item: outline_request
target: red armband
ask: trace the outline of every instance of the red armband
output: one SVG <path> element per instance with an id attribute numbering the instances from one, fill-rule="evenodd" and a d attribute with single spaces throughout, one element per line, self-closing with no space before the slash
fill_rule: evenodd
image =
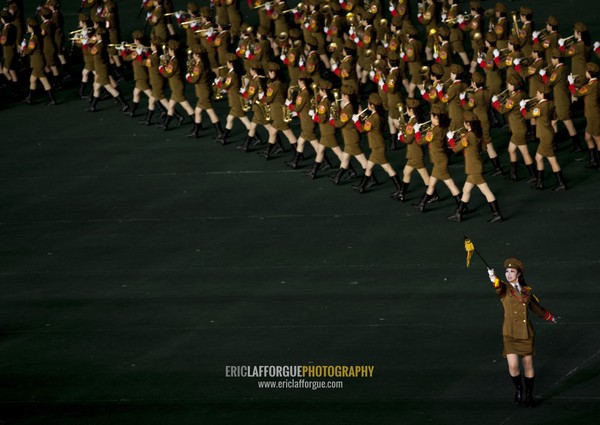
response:
<path id="1" fill-rule="evenodd" d="M 544 320 L 549 321 L 554 321 L 555 318 L 554 318 L 553 314 L 548 311 L 545 313 Z"/>

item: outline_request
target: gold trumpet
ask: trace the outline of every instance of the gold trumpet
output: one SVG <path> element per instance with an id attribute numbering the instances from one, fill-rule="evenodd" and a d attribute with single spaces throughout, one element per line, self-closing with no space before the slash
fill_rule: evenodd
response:
<path id="1" fill-rule="evenodd" d="M 178 10 L 180 11 L 166 13 L 162 16 L 170 16 L 178 14 L 178 13 L 182 15 L 185 14 L 187 15 L 189 13 L 186 11 Z"/>
<path id="2" fill-rule="evenodd" d="M 71 31 L 70 30 L 69 34 L 76 34 L 84 32 L 89 32 L 93 30 L 93 28 L 82 28 L 77 30 Z"/>
<path id="3" fill-rule="evenodd" d="M 364 123 L 373 113 L 373 111 L 368 108 L 364 108 L 358 115 L 358 118 L 361 123 Z M 369 115 L 367 116 L 365 115 L 368 111 Z"/>
<path id="4" fill-rule="evenodd" d="M 211 31 L 215 31 L 216 30 L 212 27 L 209 28 L 196 30 L 193 32 L 198 33 L 203 33 Z"/>
<path id="5" fill-rule="evenodd" d="M 562 39 L 563 43 L 563 45 L 566 49 L 567 48 L 576 43 L 577 43 L 578 40 L 575 39 L 575 35 L 572 35 L 566 38 L 557 40 L 560 42 Z"/>
<path id="6" fill-rule="evenodd" d="M 201 18 L 196 18 L 185 21 L 184 21 L 180 23 L 181 26 L 191 24 L 198 24 L 202 22 Z"/>
<path id="7" fill-rule="evenodd" d="M 431 129 L 432 125 L 432 121 L 430 120 L 423 123 L 419 123 L 420 127 L 419 128 L 419 133 L 424 133 L 428 132 Z"/>
<path id="8" fill-rule="evenodd" d="M 406 123 L 408 116 L 407 112 L 405 110 L 405 105 L 401 102 L 396 105 L 396 106 L 400 114 L 399 121 L 399 126 L 402 132 L 404 132 L 404 128 L 406 127 Z"/>
<path id="9" fill-rule="evenodd" d="M 292 113 L 291 111 L 286 105 L 282 105 L 283 111 L 283 121 L 288 123 L 292 121 Z M 293 102 L 294 98 L 293 93 L 299 89 L 300 88 L 296 85 L 291 85 L 287 90 L 287 98 L 286 100 Z"/>
<path id="10" fill-rule="evenodd" d="M 550 35 L 549 31 L 545 28 L 541 30 L 540 30 L 538 34 L 538 39 L 542 41 L 546 40 L 549 36 Z"/>
<path id="11" fill-rule="evenodd" d="M 526 103 L 525 109 L 528 111 L 539 103 L 539 99 L 535 98 L 530 98 L 528 99 L 523 99 L 527 102 Z"/>
<path id="12" fill-rule="evenodd" d="M 272 122 L 271 110 L 270 105 L 257 100 L 254 103 L 256 104 L 266 120 L 270 122 L 271 120 Z"/>
<path id="13" fill-rule="evenodd" d="M 514 34 L 518 36 L 520 32 L 520 29 L 518 24 L 517 15 L 516 11 L 512 11 L 511 13 L 513 24 L 513 30 Z"/>
<path id="14" fill-rule="evenodd" d="M 260 9 L 266 7 L 266 6 L 271 4 L 271 2 L 266 2 L 257 6 L 254 6 L 251 8 L 255 10 Z"/>
<path id="15" fill-rule="evenodd" d="M 465 14 L 459 15 L 453 18 L 448 18 L 443 21 L 445 23 L 454 23 L 458 22 L 460 16 L 461 17 L 466 21 L 472 19 L 473 17 L 473 15 L 469 13 L 470 14 Z"/>
<path id="16" fill-rule="evenodd" d="M 332 105 L 331 112 L 332 117 L 336 120 L 339 119 L 339 113 L 341 98 L 339 89 L 333 89 L 331 92 L 334 98 L 334 101 Z"/>
<path id="17" fill-rule="evenodd" d="M 240 102 L 241 108 L 244 112 L 246 112 L 250 111 L 251 107 L 250 103 L 240 94 L 238 92 L 238 98 Z"/>
<path id="18" fill-rule="evenodd" d="M 509 90 L 508 88 L 496 95 L 498 99 L 498 102 L 503 103 L 510 95 Z"/>

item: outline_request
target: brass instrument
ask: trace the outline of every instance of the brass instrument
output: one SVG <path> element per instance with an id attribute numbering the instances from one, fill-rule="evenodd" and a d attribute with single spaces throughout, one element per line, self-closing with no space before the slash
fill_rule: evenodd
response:
<path id="1" fill-rule="evenodd" d="M 465 14 L 459 15 L 453 18 L 448 18 L 443 21 L 445 23 L 457 23 L 460 17 L 465 21 L 472 19 L 474 17 L 470 12 L 469 14 Z"/>
<path id="2" fill-rule="evenodd" d="M 187 21 L 184 21 L 180 23 L 181 26 L 185 25 L 198 24 L 202 23 L 202 19 L 200 18 L 195 18 Z"/>
<path id="3" fill-rule="evenodd" d="M 506 89 L 503 91 L 497 95 L 496 95 L 498 99 L 498 102 L 503 103 L 507 100 L 510 95 L 509 90 L 510 89 Z"/>
<path id="4" fill-rule="evenodd" d="M 406 126 L 406 122 L 407 120 L 404 116 L 408 114 L 405 110 L 405 105 L 401 102 L 396 105 L 396 106 L 400 114 L 399 121 L 399 130 L 403 133 Z"/>
<path id="5" fill-rule="evenodd" d="M 518 26 L 517 13 L 514 11 L 511 12 L 511 13 L 513 24 L 513 33 L 518 36 L 520 31 L 519 24 Z"/>
<path id="6" fill-rule="evenodd" d="M 559 44 L 561 40 L 563 41 L 563 46 L 564 48 L 568 48 L 572 45 L 576 43 L 577 43 L 578 40 L 575 39 L 575 35 L 572 35 L 568 37 L 563 39 L 561 39 L 559 40 Z"/>
<path id="7" fill-rule="evenodd" d="M 77 30 L 71 31 L 70 30 L 69 34 L 78 34 L 84 32 L 90 32 L 94 29 L 93 28 L 89 28 L 85 27 L 87 28 L 82 28 Z"/>
<path id="8" fill-rule="evenodd" d="M 368 108 L 366 108 L 362 110 L 364 111 L 359 112 L 358 117 L 359 121 L 362 123 L 364 123 L 373 113 L 373 111 Z M 369 115 L 367 116 L 365 115 L 368 111 Z"/>
<path id="9" fill-rule="evenodd" d="M 179 10 L 180 11 L 166 13 L 162 16 L 170 16 L 178 14 L 185 15 L 183 14 L 187 15 L 188 13 L 187 11 Z"/>
<path id="10" fill-rule="evenodd" d="M 341 98 L 339 89 L 333 89 L 331 92 L 334 98 L 334 101 L 331 107 L 331 115 L 335 120 L 339 119 L 340 107 Z"/>
<path id="11" fill-rule="evenodd" d="M 441 48 L 440 44 L 439 39 L 437 36 L 437 31 L 435 28 L 431 28 L 433 29 L 430 29 L 428 34 L 433 38 L 433 52 L 435 55 L 439 55 Z"/>
<path id="12" fill-rule="evenodd" d="M 282 105 L 283 111 L 283 120 L 288 123 L 292 121 L 292 114 L 290 109 L 286 105 Z M 291 85 L 287 90 L 287 96 L 286 100 L 292 102 L 294 101 L 294 95 L 293 97 L 294 92 L 298 90 L 300 88 L 296 85 Z"/>
<path id="13" fill-rule="evenodd" d="M 318 84 L 313 82 L 310 86 L 313 92 L 313 95 L 310 102 L 311 109 L 315 110 L 317 109 L 318 101 Z"/>
<path id="14" fill-rule="evenodd" d="M 209 28 L 196 30 L 193 32 L 198 33 L 212 32 L 216 31 L 215 28 L 211 27 Z"/>
<path id="15" fill-rule="evenodd" d="M 462 139 L 462 137 L 470 131 L 463 127 L 462 127 L 454 131 L 453 132 L 453 138 L 454 140 L 458 140 Z"/>
<path id="16" fill-rule="evenodd" d="M 224 99 L 222 98 L 224 97 L 222 92 L 215 81 L 213 81 L 212 85 L 211 85 L 213 97 L 214 100 L 217 101 Z"/>
<path id="17" fill-rule="evenodd" d="M 520 58 L 519 64 L 523 67 L 527 67 L 533 63 L 534 61 L 533 57 L 531 56 L 526 56 L 528 57 Z"/>
<path id="18" fill-rule="evenodd" d="M 272 122 L 271 109 L 270 105 L 262 102 L 258 100 L 254 100 L 256 101 L 254 102 L 258 107 L 262 113 L 266 121 Z"/>
<path id="19" fill-rule="evenodd" d="M 252 9 L 255 10 L 263 8 L 267 7 L 266 6 L 271 4 L 271 2 L 266 2 L 257 6 L 253 6 Z"/>
<path id="20" fill-rule="evenodd" d="M 241 106 L 241 109 L 245 112 L 246 112 L 250 111 L 251 107 L 251 105 L 242 95 L 238 93 L 238 98 L 240 102 Z"/>
<path id="21" fill-rule="evenodd" d="M 542 41 L 544 41 L 548 38 L 550 34 L 549 31 L 545 28 L 541 30 L 540 30 L 538 34 L 538 39 Z"/>
<path id="22" fill-rule="evenodd" d="M 423 123 L 419 123 L 419 133 L 425 133 L 429 131 L 432 127 L 432 121 L 430 120 Z"/>

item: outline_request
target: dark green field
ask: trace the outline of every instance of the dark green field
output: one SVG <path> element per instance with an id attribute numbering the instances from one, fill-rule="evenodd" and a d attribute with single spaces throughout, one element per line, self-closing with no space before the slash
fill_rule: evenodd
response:
<path id="1" fill-rule="evenodd" d="M 496 424 L 597 424 L 600 413 L 600 305 L 598 231 L 600 172 L 583 168 L 585 155 L 571 153 L 563 126 L 558 156 L 569 188 L 566 192 L 534 191 L 525 182 L 487 176 L 505 217 L 504 223 L 488 224 L 490 212 L 483 196 L 475 190 L 465 222 L 453 223 L 445 219 L 456 207 L 445 187 L 438 186 L 443 199 L 421 215 L 410 206 L 423 191 L 416 174 L 405 204 L 389 199 L 393 187 L 380 168 L 376 173 L 382 184 L 361 195 L 351 189 L 352 181 L 335 187 L 323 172 L 314 182 L 304 176 L 313 154 L 301 170 L 291 170 L 282 163 L 291 157 L 290 151 L 270 161 L 235 149 L 246 135 L 238 122 L 227 146 L 215 144 L 211 127 L 198 139 L 185 138 L 192 124 L 165 131 L 137 124 L 145 112 L 145 99 L 136 119 L 123 115 L 110 99 L 99 102 L 99 113 L 84 112 L 86 102 L 75 97 L 76 85 L 56 93 L 60 105 L 47 108 L 41 92 L 36 105 L 29 106 L 3 98 L 0 103 L 0 424 L 86 425 L 125 424 Z M 471 267 L 466 269 L 463 235 L 469 235 L 485 259 L 501 273 L 503 258 L 516 255 L 525 262 L 527 280 L 546 306 L 559 318 L 558 326 L 536 321 L 536 410 L 513 408 L 513 390 L 502 353 L 502 310 L 480 259 L 474 256 Z M 258 389 L 258 378 L 227 378 L 224 368 L 235 365 L 374 365 L 374 378 L 344 378 L 342 389 Z M 595 1 L 527 1 L 540 24 L 550 13 L 560 17 L 565 36 L 578 18 L 589 24 L 593 40 L 600 40 L 600 14 Z M 125 39 L 136 25 L 137 1 L 120 1 Z M 506 170 L 508 162 L 506 130 L 494 129 L 493 137 Z M 76 0 L 63 4 L 68 30 L 75 27 Z M 463 161 L 455 157 L 450 168 L 460 186 L 464 182 Z M 405 150 L 389 154 L 397 172 L 402 171 Z M 575 108 L 575 125 L 583 133 L 582 108 Z M 132 80 L 122 85 L 127 99 L 131 100 Z M 214 105 L 224 121 L 226 102 Z M 551 189 L 556 181 L 547 170 L 546 183 Z M 509 2 L 511 10 L 525 3 Z"/>

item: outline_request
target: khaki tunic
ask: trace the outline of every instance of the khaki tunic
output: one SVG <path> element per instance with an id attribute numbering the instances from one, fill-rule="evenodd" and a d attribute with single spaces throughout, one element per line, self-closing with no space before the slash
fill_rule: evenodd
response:
<path id="1" fill-rule="evenodd" d="M 240 76 L 236 73 L 234 69 L 230 69 L 225 77 L 221 87 L 227 92 L 228 100 L 228 104 L 230 109 L 229 114 L 233 116 L 238 118 L 245 117 L 247 113 L 242 109 L 242 104 L 245 104 L 245 100 L 240 95 L 239 90 L 241 86 Z"/>
<path id="2" fill-rule="evenodd" d="M 430 129 L 426 134 L 421 136 L 420 140 L 418 140 L 418 144 L 428 144 L 429 148 L 429 154 L 430 160 L 433 165 L 431 176 L 439 180 L 445 181 L 452 178 L 448 170 L 448 157 L 445 150 L 446 134 L 448 129 L 437 126 Z"/>
<path id="3" fill-rule="evenodd" d="M 564 52 L 565 56 L 571 57 L 571 71 L 573 75 L 585 76 L 586 70 L 586 63 L 590 61 L 590 57 L 589 52 L 583 41 L 580 41 L 575 43 L 568 48 Z"/>
<path id="4" fill-rule="evenodd" d="M 536 105 L 533 109 L 525 114 L 526 119 L 536 118 L 536 135 L 540 140 L 540 142 L 536 153 L 547 158 L 556 156 L 553 146 L 553 141 L 555 133 L 551 123 L 555 116 L 555 107 L 553 101 L 545 100 Z"/>
<path id="5" fill-rule="evenodd" d="M 570 119 L 570 109 L 571 101 L 567 78 L 569 71 L 567 67 L 563 64 L 559 64 L 552 72 L 548 78 L 548 85 L 553 88 L 553 97 L 556 110 L 556 114 L 559 120 L 565 121 Z"/>
<path id="6" fill-rule="evenodd" d="M 149 79 L 152 90 L 152 95 L 159 101 L 166 98 L 164 91 L 164 85 L 165 81 L 159 70 L 160 62 L 159 56 L 157 52 L 152 52 L 150 57 L 144 60 L 144 65 L 148 70 Z"/>
<path id="7" fill-rule="evenodd" d="M 548 313 L 540 304 L 537 298 L 533 294 L 531 288 L 526 286 L 521 286 L 521 294 L 509 284 L 499 280 L 494 286 L 497 294 L 501 301 L 504 309 L 504 316 L 502 328 L 502 333 L 504 340 L 504 346 L 503 355 L 511 354 L 526 355 L 534 355 L 534 340 L 535 332 L 528 315 L 529 309 L 538 316 L 545 319 Z"/>
<path id="8" fill-rule="evenodd" d="M 526 98 L 525 92 L 518 90 L 514 92 L 501 105 L 498 101 L 492 106 L 499 112 L 507 116 L 510 130 L 512 135 L 510 141 L 510 142 L 517 146 L 522 146 L 526 144 L 526 137 L 527 129 L 526 122 L 520 111 L 520 101 Z"/>
<path id="9" fill-rule="evenodd" d="M 57 50 L 54 37 L 55 35 L 55 27 L 54 23 L 50 20 L 45 20 L 41 25 L 42 32 L 43 38 L 43 50 L 45 61 L 46 66 L 55 66 L 56 64 Z"/>
<path id="10" fill-rule="evenodd" d="M 152 27 L 151 32 L 151 38 L 155 38 L 159 44 L 165 44 L 168 38 L 168 31 L 166 21 L 164 14 L 165 12 L 163 7 L 157 6 L 152 12 L 151 16 L 148 18 L 149 22 Z"/>
<path id="11" fill-rule="evenodd" d="M 584 114 L 587 123 L 585 132 L 592 136 L 600 136 L 600 111 L 599 100 L 600 92 L 597 78 L 595 78 L 590 80 L 587 84 L 578 89 L 574 85 L 570 86 L 571 93 L 576 97 L 583 97 L 584 103 Z"/>
<path id="12" fill-rule="evenodd" d="M 477 89 L 468 99 L 463 105 L 464 109 L 473 111 L 481 123 L 484 143 L 491 143 L 491 135 L 490 131 L 491 127 L 488 113 L 491 106 L 491 93 L 486 89 Z"/>
<path id="13" fill-rule="evenodd" d="M 171 91 L 171 95 L 170 100 L 173 100 L 178 103 L 185 102 L 186 100 L 184 93 L 184 85 L 183 81 L 181 77 L 181 72 L 178 60 L 176 57 L 170 57 L 165 65 L 160 67 L 159 70 L 163 77 L 167 79 Z"/>
<path id="14" fill-rule="evenodd" d="M 126 61 L 131 62 L 133 71 L 133 75 L 135 83 L 135 88 L 144 91 L 150 89 L 149 81 L 148 72 L 147 68 L 143 65 L 143 61 L 145 57 L 144 53 L 138 54 L 137 50 L 132 50 L 127 53 L 124 51 L 123 59 Z"/>
<path id="15" fill-rule="evenodd" d="M 336 128 L 340 129 L 344 143 L 344 152 L 350 155 L 355 156 L 359 155 L 363 153 L 360 144 L 360 135 L 353 122 L 352 117 L 354 113 L 354 106 L 349 102 L 345 105 L 343 105 L 338 117 L 335 121 Z"/>
<path id="16" fill-rule="evenodd" d="M 537 92 L 539 88 L 545 85 L 542 78 L 539 74 L 540 69 L 546 68 L 546 64 L 545 59 L 539 58 L 529 66 L 522 71 L 522 76 L 528 81 L 529 85 L 529 98 L 535 97 Z"/>
<path id="17" fill-rule="evenodd" d="M 309 90 L 306 88 L 300 91 L 296 96 L 293 109 L 298 115 L 300 119 L 301 132 L 300 137 L 309 141 L 317 140 L 317 136 L 315 130 L 316 125 L 309 113 L 312 108 L 311 103 L 312 96 Z"/>
<path id="18" fill-rule="evenodd" d="M 319 143 L 326 147 L 333 148 L 339 146 L 335 135 L 336 129 L 329 121 L 330 119 L 330 103 L 328 98 L 324 97 L 318 104 L 315 116 L 319 125 L 320 135 Z"/>
<path id="19" fill-rule="evenodd" d="M 102 86 L 110 85 L 108 66 L 108 59 L 106 45 L 100 38 L 99 41 L 90 48 L 90 52 L 93 58 L 94 64 L 95 79 L 94 82 Z"/>
<path id="20" fill-rule="evenodd" d="M 259 95 L 264 92 L 261 80 L 258 76 L 255 76 L 248 85 L 247 95 L 250 103 L 251 103 L 253 115 L 252 122 L 263 126 L 269 124 L 269 120 L 267 120 L 263 111 L 264 104 L 259 105 Z"/>
<path id="21" fill-rule="evenodd" d="M 340 80 L 341 78 L 342 85 L 347 85 L 353 87 L 358 91 L 359 87 L 357 74 L 356 69 L 356 57 L 352 55 L 346 55 L 342 60 L 339 66 Z"/>
<path id="22" fill-rule="evenodd" d="M 408 122 L 402 134 L 400 139 L 402 143 L 406 144 L 407 148 L 406 153 L 406 165 L 417 169 L 421 169 L 425 168 L 423 147 L 417 143 L 417 141 L 415 137 L 414 126 L 417 122 L 417 119 L 413 117 Z"/>
<path id="23" fill-rule="evenodd" d="M 45 63 L 40 39 L 35 35 L 31 34 L 25 48 L 24 53 L 30 56 L 30 61 L 31 75 L 36 77 L 41 78 L 46 76 L 44 71 Z"/>
<path id="24" fill-rule="evenodd" d="M 422 66 L 421 53 L 422 45 L 420 41 L 414 39 L 410 39 L 405 47 L 404 53 L 403 60 L 408 63 L 408 71 L 411 77 L 410 82 L 416 85 L 420 85 L 422 82 L 422 75 L 420 74 L 420 70 Z"/>
<path id="25" fill-rule="evenodd" d="M 10 70 L 16 70 L 17 60 L 16 62 L 17 54 L 16 42 L 17 31 L 16 27 L 10 23 L 8 23 L 2 28 L 2 32 L 0 36 L 0 43 L 3 47 L 2 51 L 4 59 L 3 66 Z"/>
<path id="26" fill-rule="evenodd" d="M 285 131 L 290 129 L 289 124 L 284 121 L 284 115 L 285 101 L 287 93 L 285 84 L 276 79 L 268 82 L 265 98 L 265 103 L 270 105 L 271 110 L 272 124 L 275 129 L 281 131 Z"/>
<path id="27" fill-rule="evenodd" d="M 483 161 L 480 154 L 482 142 L 473 132 L 465 133 L 460 140 L 457 140 L 452 148 L 453 152 L 457 153 L 462 151 L 464 156 L 465 166 L 465 173 L 467 177 L 466 181 L 472 184 L 477 185 L 484 184 L 485 180 L 483 177 Z"/>
<path id="28" fill-rule="evenodd" d="M 490 91 L 493 95 L 501 92 L 503 83 L 499 69 L 493 55 L 493 49 L 490 49 L 487 53 L 484 62 L 484 69 L 486 76 L 486 86 Z"/>
<path id="29" fill-rule="evenodd" d="M 54 38 L 55 44 L 57 48 L 57 52 L 60 54 L 64 53 L 65 49 L 66 37 L 64 31 L 64 18 L 62 14 L 59 10 L 54 10 L 53 14 L 51 19 L 54 24 L 55 28 Z"/>
<path id="30" fill-rule="evenodd" d="M 209 82 L 209 70 L 206 65 L 200 60 L 196 61 L 192 60 L 188 65 L 186 76 L 186 81 L 189 83 L 194 85 L 195 93 L 197 100 L 195 107 L 204 110 L 213 109 L 213 106 L 211 102 L 212 93 L 211 86 Z"/>
<path id="31" fill-rule="evenodd" d="M 448 105 L 448 114 L 451 122 L 450 125 L 450 130 L 457 130 L 463 126 L 463 113 L 464 111 L 460 99 L 460 94 L 466 90 L 467 85 L 459 80 L 455 80 L 443 96 L 441 100 Z"/>
<path id="32" fill-rule="evenodd" d="M 368 145 L 371 151 L 368 160 L 376 164 L 383 165 L 390 163 L 386 157 L 385 142 L 381 129 L 382 125 L 381 118 L 378 113 L 372 113 L 365 121 L 364 125 L 362 126 L 363 132 L 367 133 Z"/>
<path id="33" fill-rule="evenodd" d="M 394 67 L 395 68 L 391 68 L 387 76 L 384 89 L 387 93 L 387 108 L 386 108 L 389 112 L 389 116 L 393 119 L 399 119 L 400 113 L 398 108 L 398 104 L 402 102 L 402 94 L 401 90 L 402 84 L 400 74 L 398 68 Z"/>

